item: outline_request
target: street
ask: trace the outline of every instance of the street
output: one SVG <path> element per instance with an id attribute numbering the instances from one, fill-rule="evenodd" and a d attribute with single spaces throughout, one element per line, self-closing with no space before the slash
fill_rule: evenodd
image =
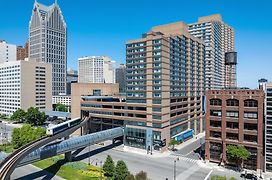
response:
<path id="1" fill-rule="evenodd" d="M 143 171 L 147 172 L 149 178 L 153 180 L 165 180 L 167 177 L 169 180 L 174 178 L 174 160 L 176 160 L 176 180 L 203 180 L 209 173 L 213 168 L 205 166 L 206 165 L 198 160 L 192 159 L 186 157 L 171 155 L 164 157 L 153 157 L 150 155 L 141 155 L 133 153 L 127 152 L 122 152 L 122 145 L 113 149 L 112 148 L 111 144 L 109 148 L 108 146 L 102 147 L 98 145 L 92 145 L 90 148 L 90 153 L 88 153 L 89 146 L 87 147 L 78 154 L 75 160 L 80 160 L 86 162 L 86 163 L 91 162 L 92 165 L 100 166 L 100 161 L 104 162 L 107 155 L 111 155 L 111 156 L 116 163 L 119 160 L 124 160 L 128 167 L 129 171 L 135 174 L 143 170 Z M 234 172 L 227 170 L 223 171 L 215 168 L 212 172 L 213 175 L 225 175 L 229 177 L 233 176 L 240 180 L 239 173 Z M 176 158 L 179 157 L 179 160 Z"/>
<path id="2" fill-rule="evenodd" d="M 15 128 L 21 127 L 23 125 L 19 124 L 10 124 L 1 122 L 0 125 L 0 144 L 7 143 L 5 142 L 11 141 L 12 130 Z"/>

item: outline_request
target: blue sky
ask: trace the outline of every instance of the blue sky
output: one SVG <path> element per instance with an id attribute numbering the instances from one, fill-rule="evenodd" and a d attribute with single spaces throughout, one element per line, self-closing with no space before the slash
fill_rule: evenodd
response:
<path id="1" fill-rule="evenodd" d="M 125 63 L 125 42 L 129 40 L 140 38 L 141 34 L 150 30 L 152 26 L 181 21 L 188 23 L 196 22 L 198 17 L 218 13 L 222 15 L 224 21 L 235 29 L 235 43 L 238 54 L 238 60 L 237 77 L 239 86 L 245 86 L 253 88 L 257 87 L 257 80 L 263 77 L 272 81 L 272 13 L 271 9 L 272 5 L 272 1 L 268 0 L 189 0 L 155 0 L 62 0 L 58 0 L 66 22 L 68 27 L 68 67 L 77 69 L 77 58 L 86 55 L 107 55 L 111 57 L 119 63 Z M 34 0 L 10 0 L 1 2 L 0 21 L 0 38 L 5 40 L 12 44 L 23 45 L 28 37 L 28 26 L 33 6 Z M 38 0 L 38 2 L 49 5 L 55 0 Z"/>

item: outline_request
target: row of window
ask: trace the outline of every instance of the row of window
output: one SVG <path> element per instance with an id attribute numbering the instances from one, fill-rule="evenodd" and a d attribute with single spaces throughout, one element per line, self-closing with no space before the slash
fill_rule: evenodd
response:
<path id="1" fill-rule="evenodd" d="M 247 107 L 258 107 L 258 101 L 256 100 L 250 99 L 246 99 L 248 100 L 244 100 L 244 106 Z M 230 99 L 226 100 L 227 107 L 228 106 L 239 106 L 239 100 L 235 99 Z M 222 106 L 222 100 L 220 99 L 210 99 L 210 105 L 213 106 Z"/>

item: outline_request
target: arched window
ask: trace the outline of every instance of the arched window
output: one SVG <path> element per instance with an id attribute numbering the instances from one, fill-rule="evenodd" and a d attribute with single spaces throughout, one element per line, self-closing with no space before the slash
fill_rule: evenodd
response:
<path id="1" fill-rule="evenodd" d="M 210 105 L 213 106 L 221 106 L 222 104 L 222 100 L 220 99 L 210 99 Z"/>
<path id="2" fill-rule="evenodd" d="M 247 107 L 258 107 L 258 103 L 257 100 L 249 99 L 248 99 L 244 101 L 244 106 Z"/>
<path id="3" fill-rule="evenodd" d="M 229 99 L 225 102 L 227 102 L 227 106 L 239 106 L 239 100 L 235 99 Z"/>

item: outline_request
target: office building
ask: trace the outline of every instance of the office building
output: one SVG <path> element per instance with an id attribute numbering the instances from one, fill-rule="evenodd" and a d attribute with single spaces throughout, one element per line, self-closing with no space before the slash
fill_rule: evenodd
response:
<path id="1" fill-rule="evenodd" d="M 71 69 L 67 71 L 67 76 L 66 85 L 67 89 L 66 93 L 67 95 L 71 95 L 71 84 L 73 83 L 77 83 L 78 81 L 78 72 L 74 70 Z"/>
<path id="2" fill-rule="evenodd" d="M 28 58 L 29 43 L 27 42 L 26 42 L 24 47 L 22 46 L 17 46 L 17 60 L 26 60 L 24 59 Z"/>
<path id="3" fill-rule="evenodd" d="M 192 35 L 201 39 L 205 42 L 205 88 L 208 89 L 222 88 L 232 86 L 230 87 L 235 87 L 236 83 L 236 64 L 231 66 L 225 64 L 225 52 L 234 52 L 234 29 L 230 26 L 223 22 L 220 14 L 216 14 L 210 16 L 200 17 L 196 23 L 189 24 L 189 31 Z M 228 79 L 232 79 L 232 83 L 228 82 Z M 225 77 L 231 75 L 231 77 L 227 78 Z"/>
<path id="4" fill-rule="evenodd" d="M 127 74 L 126 72 L 127 84 L 126 99 L 114 96 L 110 97 L 84 97 L 81 102 L 81 109 L 84 116 L 89 115 L 92 124 L 91 127 L 98 127 L 90 130 L 96 131 L 120 125 L 126 126 L 125 135 L 125 145 L 149 150 L 154 149 L 163 151 L 167 149 L 166 144 L 170 143 L 170 139 L 176 139 L 181 143 L 192 137 L 193 135 L 203 131 L 202 110 L 201 101 L 204 87 L 203 66 L 205 45 L 203 41 L 189 34 L 187 25 L 182 22 L 153 27 L 150 32 L 143 34 L 142 38 L 130 41 L 126 43 L 126 62 Z"/>
<path id="5" fill-rule="evenodd" d="M 52 89 L 51 85 L 52 75 L 52 69 L 50 64 L 34 62 L 24 61 L 16 61 L 16 59 L 13 61 L 0 64 L 0 113 L 8 116 L 20 108 L 26 110 L 30 107 L 36 107 L 40 109 L 51 109 L 52 103 L 51 104 L 52 96 Z"/>
<path id="6" fill-rule="evenodd" d="M 116 69 L 116 83 L 120 84 L 119 85 L 119 92 L 122 93 L 126 93 L 126 68 L 125 64 L 119 64 L 121 65 L 117 68 Z"/>
<path id="7" fill-rule="evenodd" d="M 105 56 L 89 56 L 87 57 L 83 57 L 78 59 L 78 70 L 79 68 L 78 75 L 78 82 L 81 83 L 115 83 L 115 61 L 111 60 L 109 57 Z"/>
<path id="8" fill-rule="evenodd" d="M 0 40 L 0 63 L 2 63 L 12 61 L 16 61 L 16 45 L 8 44 L 6 41 Z"/>
<path id="9" fill-rule="evenodd" d="M 206 132 L 205 155 L 205 159 L 209 161 L 228 165 L 237 166 L 237 162 L 228 156 L 226 149 L 228 145 L 242 145 L 251 153 L 248 159 L 244 161 L 243 166 L 245 169 L 263 170 L 263 132 L 264 128 L 263 123 L 264 114 L 263 116 L 264 108 L 264 94 L 263 90 L 235 89 L 227 89 L 223 90 L 208 90 L 206 94 Z"/>
<path id="10" fill-rule="evenodd" d="M 67 108 L 68 112 L 70 112 L 71 106 L 71 95 L 60 95 L 56 96 L 53 96 L 52 99 L 53 109 L 55 109 L 56 105 L 60 103 L 61 104 L 65 105 Z"/>
<path id="11" fill-rule="evenodd" d="M 66 93 L 66 82 L 67 60 L 67 30 L 65 21 L 61 11 L 56 1 L 51 6 L 47 6 L 39 3 L 35 0 L 31 18 L 29 25 L 29 58 L 35 61 L 48 63 L 52 64 L 52 95 L 58 95 L 61 93 Z"/>

